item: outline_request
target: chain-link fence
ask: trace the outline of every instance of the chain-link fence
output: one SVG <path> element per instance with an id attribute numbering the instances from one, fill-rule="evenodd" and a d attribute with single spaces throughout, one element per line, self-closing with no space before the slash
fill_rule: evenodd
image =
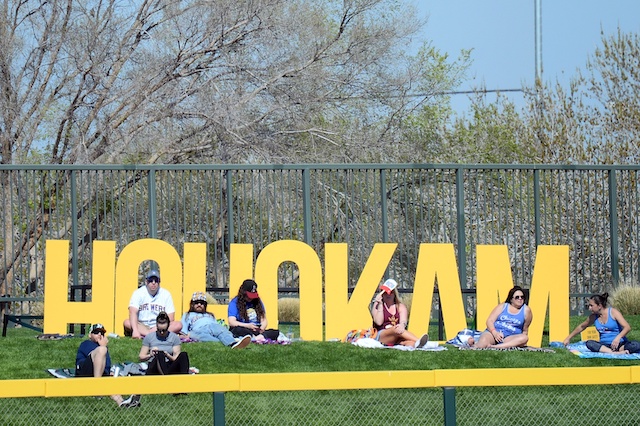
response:
<path id="1" fill-rule="evenodd" d="M 0 425 L 65 425 L 72 426 L 121 425 L 125 424 L 186 426 L 203 425 L 396 425 L 563 425 L 592 424 L 606 419 L 616 425 L 639 425 L 637 407 L 640 403 L 640 384 L 599 385 L 603 369 L 592 370 L 587 368 L 584 373 L 586 381 L 594 384 L 567 386 L 500 386 L 482 387 L 334 390 L 204 393 L 143 395 L 140 408 L 120 408 L 107 397 L 4 398 L 0 403 Z M 524 370 L 504 369 L 500 374 L 519 374 Z M 262 380 L 260 375 L 254 375 L 256 381 Z M 559 376 L 563 369 L 556 369 Z M 381 371 L 380 378 L 386 377 Z"/>

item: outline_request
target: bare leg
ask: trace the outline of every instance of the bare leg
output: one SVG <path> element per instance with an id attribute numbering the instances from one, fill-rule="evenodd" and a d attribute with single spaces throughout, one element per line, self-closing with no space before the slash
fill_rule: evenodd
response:
<path id="1" fill-rule="evenodd" d="M 91 352 L 90 355 L 92 359 L 93 367 L 93 377 L 102 377 L 106 365 L 106 361 L 107 347 L 105 346 L 99 346 Z"/>
<path id="2" fill-rule="evenodd" d="M 400 337 L 400 344 L 404 346 L 407 346 L 414 347 L 416 342 L 419 338 L 412 333 L 406 330 L 401 334 L 399 335 Z"/>
<path id="3" fill-rule="evenodd" d="M 399 340 L 401 335 L 397 334 L 394 330 L 390 329 L 384 329 L 379 332 L 379 334 L 378 341 L 384 345 L 393 345 L 397 344 Z"/>
<path id="4" fill-rule="evenodd" d="M 517 335 L 512 335 L 505 338 L 502 342 L 498 344 L 491 345 L 488 347 L 497 348 L 523 347 L 528 343 L 528 334 L 515 334 Z"/>
<path id="5" fill-rule="evenodd" d="M 484 331 L 480 336 L 479 340 L 475 344 L 474 346 L 478 348 L 486 348 L 492 345 L 493 345 L 497 344 L 494 338 L 490 332 L 486 331 Z"/>
<path id="6" fill-rule="evenodd" d="M 99 346 L 90 353 L 92 359 L 93 367 L 93 373 L 94 377 L 102 377 L 106 364 L 107 346 Z M 110 395 L 110 398 L 116 402 L 119 406 L 122 403 L 123 399 L 121 395 Z"/>
<path id="7" fill-rule="evenodd" d="M 418 339 L 414 334 L 406 330 L 399 334 L 392 328 L 389 329 L 381 330 L 378 340 L 385 345 L 394 345 L 399 344 L 405 346 L 409 346 L 413 347 Z"/>

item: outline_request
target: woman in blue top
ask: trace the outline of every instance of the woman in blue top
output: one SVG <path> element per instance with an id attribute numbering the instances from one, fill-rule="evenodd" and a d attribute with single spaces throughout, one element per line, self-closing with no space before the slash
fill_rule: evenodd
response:
<path id="1" fill-rule="evenodd" d="M 257 284 L 253 279 L 248 279 L 243 282 L 236 297 L 231 300 L 228 306 L 228 319 L 230 330 L 235 337 L 242 337 L 248 335 L 257 341 L 271 340 L 276 341 L 279 336 L 279 330 L 275 329 L 267 329 L 268 325 L 264 305 L 261 300 L 257 290 Z"/>
<path id="2" fill-rule="evenodd" d="M 487 329 L 481 335 L 478 341 L 474 346 L 479 348 L 496 347 L 494 348 L 525 347 L 528 341 L 528 329 L 533 317 L 531 309 L 526 305 L 524 292 L 522 288 L 518 286 L 514 286 L 509 292 L 505 303 L 497 305 L 486 320 Z"/>
<path id="3" fill-rule="evenodd" d="M 604 294 L 591 296 L 588 304 L 588 308 L 591 313 L 587 319 L 575 328 L 563 342 L 565 346 L 569 344 L 571 338 L 580 333 L 590 326 L 594 324 L 600 335 L 600 341 L 588 340 L 586 343 L 587 348 L 594 352 L 613 353 L 635 353 L 640 352 L 640 342 L 627 340 L 626 336 L 632 329 L 621 313 L 616 309 L 612 307 L 607 308 L 607 303 L 609 294 L 605 292 Z"/>

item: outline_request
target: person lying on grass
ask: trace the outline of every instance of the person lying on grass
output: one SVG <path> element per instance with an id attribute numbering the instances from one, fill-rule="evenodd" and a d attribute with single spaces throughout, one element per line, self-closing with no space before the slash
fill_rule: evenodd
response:
<path id="1" fill-rule="evenodd" d="M 506 300 L 494 308 L 488 317 L 486 323 L 487 328 L 480 336 L 477 342 L 474 343 L 473 338 L 469 338 L 469 345 L 478 348 L 498 348 L 523 347 L 527 345 L 528 339 L 528 329 L 531 323 L 533 317 L 531 309 L 526 305 L 524 292 L 522 288 L 518 286 L 514 286 L 509 292 Z"/>
<path id="2" fill-rule="evenodd" d="M 626 335 L 631 331 L 631 327 L 620 312 L 616 309 L 612 307 L 607 308 L 609 294 L 605 292 L 601 295 L 597 294 L 590 297 L 588 304 L 588 308 L 591 313 L 587 319 L 576 327 L 567 337 L 563 342 L 566 347 L 569 343 L 571 338 L 585 330 L 589 326 L 594 325 L 600 334 L 600 341 L 588 340 L 586 343 L 587 348 L 593 352 L 628 354 L 640 352 L 640 342 L 627 340 Z"/>
<path id="3" fill-rule="evenodd" d="M 406 329 L 408 317 L 408 309 L 402 302 L 397 289 L 397 284 L 394 280 L 389 279 L 381 286 L 381 290 L 374 299 L 371 309 L 371 314 L 373 322 L 373 327 L 377 329 L 376 340 L 385 345 L 389 346 L 400 345 L 421 348 L 428 342 L 429 334 L 424 334 L 419 338 Z"/>

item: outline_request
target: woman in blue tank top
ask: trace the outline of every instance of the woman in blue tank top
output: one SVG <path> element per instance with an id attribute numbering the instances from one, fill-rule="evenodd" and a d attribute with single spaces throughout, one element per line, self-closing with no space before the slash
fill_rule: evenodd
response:
<path id="1" fill-rule="evenodd" d="M 514 286 L 509 292 L 506 301 L 500 304 L 493 309 L 486 322 L 487 328 L 480 336 L 477 343 L 473 346 L 480 348 L 494 347 L 497 348 L 520 347 L 526 346 L 528 339 L 528 329 L 533 317 L 531 309 L 526 305 L 524 292 L 522 288 L 518 286 Z"/>
<path id="2" fill-rule="evenodd" d="M 605 292 L 604 294 L 591 296 L 588 304 L 588 308 L 591 313 L 587 319 L 575 328 L 563 342 L 566 347 L 570 342 L 571 338 L 585 330 L 585 329 L 594 324 L 600 335 L 600 341 L 588 340 L 586 343 L 587 348 L 594 352 L 613 353 L 635 353 L 640 352 L 640 342 L 627 340 L 626 336 L 632 329 L 621 313 L 616 309 L 612 307 L 607 308 L 609 294 Z"/>

